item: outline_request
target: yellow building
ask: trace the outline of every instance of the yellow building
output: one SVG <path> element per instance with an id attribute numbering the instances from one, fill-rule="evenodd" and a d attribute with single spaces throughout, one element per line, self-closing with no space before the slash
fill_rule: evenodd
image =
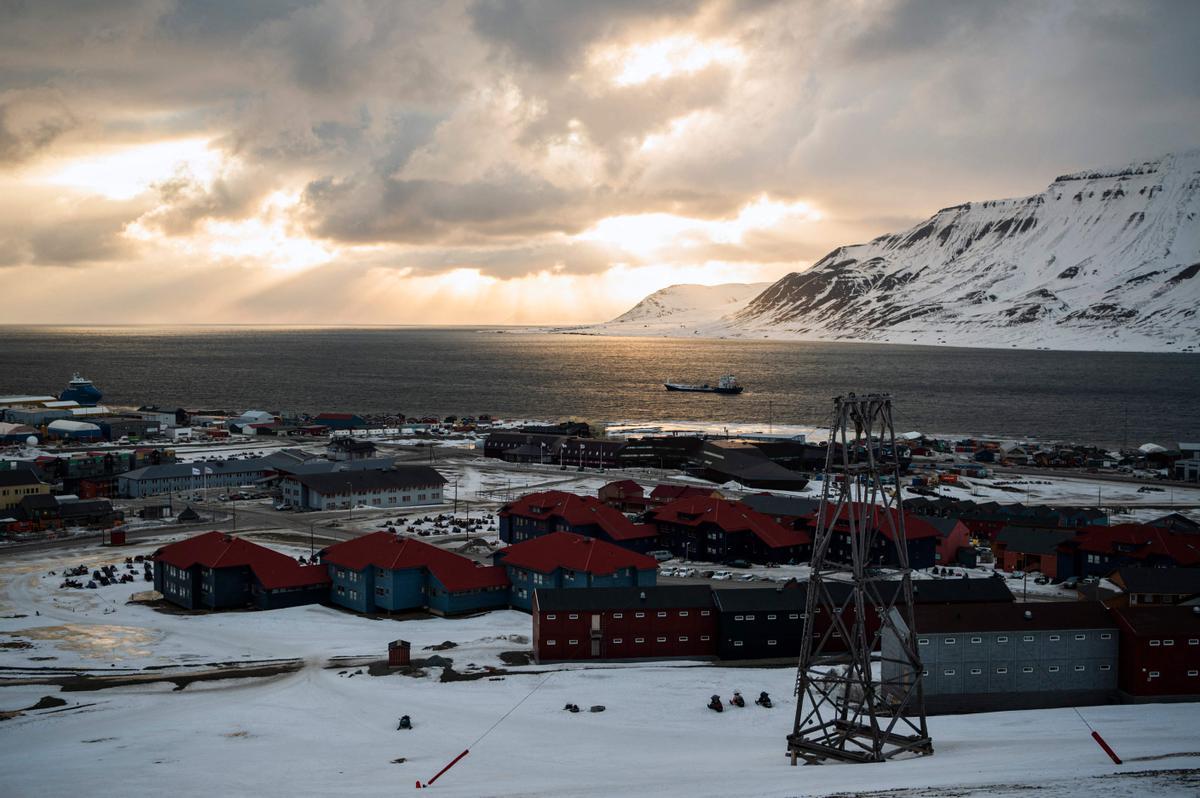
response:
<path id="1" fill-rule="evenodd" d="M 32 472 L 25 469 L 11 469 L 0 471 L 0 511 L 7 511 L 17 506 L 23 498 L 30 495 L 49 494 L 50 486 L 40 481 Z"/>

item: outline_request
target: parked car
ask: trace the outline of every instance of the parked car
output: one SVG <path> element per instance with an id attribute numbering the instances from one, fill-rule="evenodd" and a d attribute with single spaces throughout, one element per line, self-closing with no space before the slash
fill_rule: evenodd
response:
<path id="1" fill-rule="evenodd" d="M 730 580 L 734 577 L 731 572 L 724 570 L 714 571 L 711 577 L 714 580 Z"/>
<path id="2" fill-rule="evenodd" d="M 664 562 L 673 558 L 673 554 L 669 551 L 663 550 L 648 551 L 648 555 L 655 558 L 659 562 Z"/>
<path id="3" fill-rule="evenodd" d="M 751 564 L 744 560 L 738 559 L 727 561 L 724 564 L 731 567 L 738 568 L 749 568 Z"/>
<path id="4" fill-rule="evenodd" d="M 1025 572 L 1018 570 L 1010 573 L 1009 575 L 1009 579 L 1023 579 L 1025 576 Z"/>
<path id="5" fill-rule="evenodd" d="M 659 577 L 673 577 L 677 575 L 676 569 L 669 567 L 667 568 L 661 568 L 659 571 Z"/>
<path id="6" fill-rule="evenodd" d="M 744 573 L 736 576 L 737 581 L 754 581 L 758 578 L 754 574 L 750 573 Z"/>
<path id="7" fill-rule="evenodd" d="M 1066 579 L 1062 582 L 1062 587 L 1069 589 L 1077 589 L 1079 584 L 1079 577 L 1075 576 L 1071 576 Z"/>
<path id="8" fill-rule="evenodd" d="M 675 577 L 695 577 L 697 573 L 696 569 L 688 567 L 683 568 L 679 568 L 675 570 Z"/>

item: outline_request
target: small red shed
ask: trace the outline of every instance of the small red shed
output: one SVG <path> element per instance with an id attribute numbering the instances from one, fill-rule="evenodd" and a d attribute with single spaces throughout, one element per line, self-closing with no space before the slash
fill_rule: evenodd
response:
<path id="1" fill-rule="evenodd" d="M 396 640 L 389 643 L 388 648 L 388 661 L 389 667 L 397 667 L 408 666 L 410 663 L 410 653 L 411 645 L 409 641 L 403 640 Z"/>

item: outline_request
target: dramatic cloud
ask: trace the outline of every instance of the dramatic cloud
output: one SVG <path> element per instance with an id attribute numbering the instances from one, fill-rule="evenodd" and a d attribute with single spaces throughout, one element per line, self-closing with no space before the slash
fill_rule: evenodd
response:
<path id="1" fill-rule="evenodd" d="M 947 204 L 1039 191 L 1056 174 L 1200 146 L 1200 4 L 1183 2 L 882 0 L 871 2 L 736 0 L 461 0 L 397 3 L 380 0 L 150 0 L 106 2 L 0 0 L 0 264 L 10 289 L 2 320 L 474 323 L 553 323 L 601 319 L 670 282 L 763 281 L 803 268 L 829 250 L 905 226 Z"/>

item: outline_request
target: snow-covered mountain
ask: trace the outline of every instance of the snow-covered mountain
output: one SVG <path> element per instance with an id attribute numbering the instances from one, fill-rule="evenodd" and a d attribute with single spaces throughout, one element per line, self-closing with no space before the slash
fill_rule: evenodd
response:
<path id="1" fill-rule="evenodd" d="M 852 340 L 996 347 L 1200 352 L 1200 149 L 1131 165 L 1059 176 L 1043 193 L 1023 198 L 969 203 L 946 208 L 909 230 L 832 251 L 806 271 L 786 275 L 739 310 L 703 322 L 689 311 L 689 325 L 711 335 L 812 340 Z"/>
<path id="2" fill-rule="evenodd" d="M 688 284 L 673 285 L 650 294 L 627 312 L 607 323 L 588 328 L 589 332 L 623 335 L 662 335 L 681 334 L 692 335 L 699 328 L 708 329 L 715 321 L 741 311 L 753 299 L 773 284 L 769 283 L 752 283 L 748 284 L 726 284 L 711 286 Z"/>

